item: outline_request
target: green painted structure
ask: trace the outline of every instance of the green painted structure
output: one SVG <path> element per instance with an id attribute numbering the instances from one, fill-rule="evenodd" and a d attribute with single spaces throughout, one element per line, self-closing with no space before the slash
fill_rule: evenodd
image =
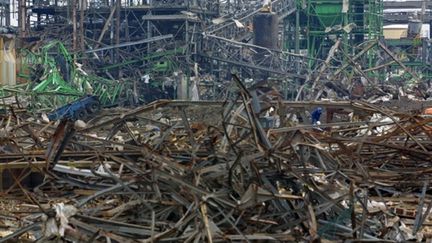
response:
<path id="1" fill-rule="evenodd" d="M 348 54 L 354 54 L 357 45 L 369 40 L 376 40 L 382 36 L 383 16 L 383 0 L 297 0 L 297 10 L 293 17 L 287 20 L 289 22 L 285 26 L 285 38 L 284 45 L 285 49 L 298 53 L 302 50 L 307 50 L 307 54 L 311 59 L 309 65 L 312 69 L 314 65 L 313 59 L 325 59 L 330 49 L 334 44 L 337 38 L 341 38 L 344 51 Z M 373 50 L 368 53 L 371 67 L 375 58 Z"/>

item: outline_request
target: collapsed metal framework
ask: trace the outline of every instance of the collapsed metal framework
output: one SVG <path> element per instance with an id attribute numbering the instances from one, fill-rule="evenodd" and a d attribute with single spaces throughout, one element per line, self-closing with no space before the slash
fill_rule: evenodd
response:
<path id="1" fill-rule="evenodd" d="M 55 132 L 55 126 L 30 120 L 31 115 L 25 111 L 1 114 L 3 121 L 1 129 L 7 136 L 3 137 L 0 169 L 4 211 L 8 220 L 8 231 L 1 240 L 16 242 L 27 234 L 44 242 L 58 237 L 59 226 L 45 234 L 47 226 L 59 224 L 55 217 L 67 217 L 66 225 L 71 228 L 64 231 L 64 239 L 81 242 L 104 242 L 106 238 L 118 242 L 141 241 L 145 242 L 158 241 L 255 241 L 300 242 L 306 239 L 327 239 L 335 241 L 342 239 L 393 242 L 403 239 L 430 239 L 430 211 L 432 204 L 426 192 L 431 178 L 430 164 L 432 155 L 430 142 L 430 119 L 393 111 L 375 104 L 360 102 L 272 102 L 282 114 L 300 113 L 318 106 L 324 107 L 328 113 L 340 111 L 336 121 L 318 125 L 327 132 L 319 132 L 317 126 L 289 123 L 289 116 L 280 116 L 281 127 L 268 130 L 261 126 L 258 107 L 268 107 L 267 94 L 261 94 L 255 103 L 252 94 L 237 80 L 240 87 L 237 98 L 223 102 L 160 101 L 130 110 L 105 110 L 84 128 L 77 131 L 55 165 L 47 161 L 44 152 L 48 149 L 50 139 L 63 137 Z M 151 116 L 156 111 L 178 118 L 171 123 Z M 354 121 L 345 113 L 349 112 L 363 119 Z M 405 228 L 386 226 L 390 220 Z M 61 214 L 59 207 L 66 208 L 73 213 Z M 366 117 L 371 114 L 379 118 L 373 122 Z M 305 230 L 295 230 L 300 223 Z M 419 232 L 418 237 L 410 232 Z"/>
<path id="2" fill-rule="evenodd" d="M 292 78 L 305 78 L 304 73 L 300 73 L 299 70 L 306 70 L 304 65 L 306 62 L 306 57 L 283 51 L 270 49 L 247 43 L 252 37 L 252 32 L 246 28 L 239 28 L 238 23 L 245 23 L 245 25 L 251 25 L 256 14 L 260 12 L 262 6 L 258 5 L 256 9 L 251 10 L 235 21 L 231 21 L 217 25 L 213 25 L 209 27 L 202 37 L 203 48 L 197 54 L 202 57 L 213 60 L 213 65 L 219 65 L 226 66 L 224 70 L 231 69 L 226 67 L 234 65 L 238 68 L 238 72 L 250 77 L 257 76 L 256 71 L 267 73 L 282 75 Z M 272 11 L 277 15 L 280 22 L 281 22 L 296 11 L 295 2 L 291 0 L 277 0 L 272 3 Z M 265 53 L 258 56 L 257 53 Z M 222 69 L 218 66 L 217 70 Z"/>
<path id="3" fill-rule="evenodd" d="M 240 43 L 251 38 L 252 33 L 248 28 L 240 27 L 226 15 L 241 22 L 252 23 L 253 16 L 260 11 L 262 4 L 257 2 L 253 4 L 247 4 L 236 0 L 234 4 L 229 1 L 222 4 L 217 1 L 152 1 L 146 5 L 134 5 L 130 3 L 122 3 L 118 1 L 112 5 L 92 2 L 86 9 L 79 8 L 80 16 L 84 16 L 84 20 L 79 22 L 84 26 L 85 31 L 80 31 L 80 27 L 73 27 L 79 31 L 72 39 L 74 47 L 81 46 L 82 51 L 86 50 L 85 45 L 74 42 L 92 42 L 94 47 L 105 44 L 117 44 L 127 42 L 134 38 L 145 38 L 149 39 L 169 33 L 174 34 L 173 38 L 161 42 L 144 45 L 134 45 L 126 51 L 135 53 L 140 52 L 148 57 L 158 50 L 164 49 L 173 50 L 177 47 L 183 47 L 186 64 L 190 65 L 194 62 L 193 57 L 201 57 L 236 66 L 245 70 L 258 70 L 281 74 L 291 71 L 294 67 L 288 67 L 285 63 L 294 61 L 301 62 L 291 56 L 287 58 L 280 51 L 266 50 L 268 54 L 263 60 L 252 60 L 248 57 L 262 47 Z M 38 26 L 48 25 L 52 16 L 62 16 L 66 21 L 70 11 L 70 7 L 47 3 L 32 6 L 32 13 L 37 14 L 37 20 L 33 25 Z M 282 19 L 295 12 L 295 3 L 290 0 L 277 0 L 272 3 L 272 10 Z M 111 54 L 111 59 L 118 61 L 120 53 L 117 49 L 115 54 Z M 220 18 L 222 23 L 213 23 L 208 20 Z M 209 50 L 220 50 L 216 53 L 209 55 Z M 92 33 L 95 38 L 90 39 L 86 32 Z M 114 52 L 113 48 L 108 52 Z"/>
<path id="4" fill-rule="evenodd" d="M 361 75 L 368 79 L 383 79 L 385 72 L 406 68 L 400 64 L 411 67 L 415 70 L 430 73 L 427 63 L 431 58 L 427 51 L 431 48 L 423 41 L 422 48 L 413 48 L 412 55 L 408 61 L 392 63 L 386 66 L 384 62 L 389 55 L 381 50 L 369 50 L 363 53 L 364 41 L 377 41 L 382 35 L 382 22 L 388 20 L 383 8 L 395 6 L 382 1 L 362 0 L 353 1 L 348 5 L 342 1 L 327 2 L 316 0 L 305 1 L 285 0 L 275 0 L 271 2 L 271 10 L 277 17 L 279 23 L 278 48 L 274 49 L 252 44 L 254 30 L 253 25 L 254 17 L 262 12 L 263 6 L 260 1 L 159 0 L 143 1 L 56 0 L 44 1 L 30 1 L 20 0 L 18 4 L 18 20 L 20 36 L 31 40 L 38 39 L 60 39 L 73 53 L 79 61 L 90 64 L 95 74 L 112 79 L 121 79 L 131 77 L 138 80 L 150 73 L 154 76 L 166 77 L 178 72 L 183 73 L 188 79 L 199 72 L 212 75 L 219 81 L 228 78 L 233 70 L 246 78 L 263 79 L 272 76 L 293 81 L 301 84 L 325 77 L 322 71 L 315 71 L 332 67 L 351 65 L 346 76 Z M 400 43 L 386 42 L 385 45 L 393 51 L 400 47 Z M 338 39 L 341 39 L 340 48 L 333 48 Z M 424 53 L 420 56 L 414 53 L 421 49 Z M 339 54 L 333 54 L 332 50 L 339 49 Z M 341 79 L 330 73 L 334 80 Z M 406 39 L 404 45 L 410 45 Z M 360 59 L 355 58 L 359 52 Z"/>

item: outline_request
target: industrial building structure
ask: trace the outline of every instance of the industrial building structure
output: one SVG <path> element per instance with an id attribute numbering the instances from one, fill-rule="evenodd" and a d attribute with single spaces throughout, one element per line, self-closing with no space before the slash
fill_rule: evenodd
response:
<path id="1" fill-rule="evenodd" d="M 414 72 L 421 71 L 424 78 L 430 77 L 430 36 L 421 36 L 418 26 L 431 21 L 430 3 L 418 1 L 396 2 L 379 0 L 331 1 L 312 0 L 308 1 L 282 0 L 265 2 L 259 1 L 212 1 L 200 0 L 178 1 L 174 0 L 132 1 L 91 1 L 87 0 L 55 1 L 28 1 L 20 0 L 9 4 L 5 1 L 1 12 L 2 24 L 6 27 L 17 21 L 18 46 L 35 43 L 39 40 L 56 40 L 62 42 L 79 61 L 90 65 L 94 74 L 108 78 L 128 78 L 137 79 L 146 75 L 171 77 L 180 72 L 184 77 L 184 90 L 191 85 L 190 79 L 199 71 L 200 75 L 206 74 L 209 82 L 200 84 L 210 86 L 222 80 L 228 80 L 231 72 L 236 72 L 245 78 L 261 79 L 270 77 L 284 81 L 284 89 L 297 89 L 307 79 L 318 79 L 310 72 L 324 66 L 343 66 L 352 62 L 351 57 L 361 66 L 360 70 L 349 71 L 375 82 L 393 78 L 407 67 Z M 396 38 L 385 39 L 384 33 L 396 32 L 388 30 L 383 32 L 383 26 L 390 24 L 405 24 L 410 27 L 409 33 Z M 387 51 L 396 51 L 401 53 L 408 57 L 396 62 Z M 339 51 L 335 60 L 327 60 L 336 42 Z"/>
<path id="2" fill-rule="evenodd" d="M 0 0 L 0 242 L 121 242 L 432 242 L 432 42 L 432 1 L 366 0 Z"/>

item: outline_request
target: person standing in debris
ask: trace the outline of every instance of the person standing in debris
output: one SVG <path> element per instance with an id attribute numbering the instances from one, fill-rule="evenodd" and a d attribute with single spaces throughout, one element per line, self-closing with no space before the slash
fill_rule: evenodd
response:
<path id="1" fill-rule="evenodd" d="M 319 125 L 320 121 L 320 118 L 322 114 L 322 109 L 321 107 L 317 107 L 311 114 L 312 125 Z"/>

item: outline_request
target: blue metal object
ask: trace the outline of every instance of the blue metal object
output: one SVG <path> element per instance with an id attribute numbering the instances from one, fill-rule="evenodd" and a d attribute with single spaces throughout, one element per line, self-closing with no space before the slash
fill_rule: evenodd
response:
<path id="1" fill-rule="evenodd" d="M 311 115 L 312 123 L 312 124 L 316 125 L 314 124 L 318 124 L 316 123 L 321 120 L 320 119 L 322 113 L 322 109 L 321 107 L 317 107 L 312 113 Z"/>
<path id="2" fill-rule="evenodd" d="M 73 102 L 59 108 L 52 112 L 48 114 L 49 121 L 62 120 L 69 120 L 73 121 L 80 120 L 85 120 L 91 115 L 99 111 L 100 109 L 100 102 L 98 96 L 88 95 Z"/>

